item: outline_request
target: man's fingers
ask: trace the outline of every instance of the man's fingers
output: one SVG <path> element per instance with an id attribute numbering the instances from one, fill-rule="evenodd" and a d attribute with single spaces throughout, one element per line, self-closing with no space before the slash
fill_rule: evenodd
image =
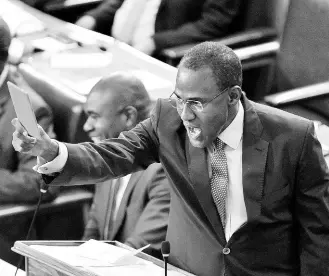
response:
<path id="1" fill-rule="evenodd" d="M 27 153 L 34 147 L 35 143 L 26 143 L 21 140 L 15 135 L 13 135 L 12 145 L 16 151 L 21 152 Z"/>
<path id="2" fill-rule="evenodd" d="M 15 119 L 12 119 L 11 123 L 15 128 L 16 131 L 20 133 L 24 133 L 22 132 L 26 131 L 24 127 L 22 125 L 17 118 L 13 118 Z"/>
<path id="3" fill-rule="evenodd" d="M 43 128 L 39 125 L 38 124 L 38 129 L 41 137 L 43 138 L 43 137 L 47 136 L 47 134 Z"/>
<path id="4" fill-rule="evenodd" d="M 36 143 L 36 138 L 34 137 L 28 136 L 27 131 L 26 133 L 25 129 L 23 133 L 16 131 L 14 132 L 13 136 L 14 136 L 23 143 L 34 144 Z"/>

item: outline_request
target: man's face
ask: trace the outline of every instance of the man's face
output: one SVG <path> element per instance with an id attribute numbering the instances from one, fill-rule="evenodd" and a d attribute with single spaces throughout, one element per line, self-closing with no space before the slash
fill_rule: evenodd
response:
<path id="1" fill-rule="evenodd" d="M 189 106 L 185 104 L 183 109 L 177 109 L 178 112 L 186 128 L 191 144 L 195 147 L 203 148 L 209 146 L 222 131 L 227 127 L 229 99 L 227 91 L 213 100 L 212 99 L 221 92 L 213 78 L 211 69 L 205 68 L 195 71 L 181 67 L 179 70 L 176 85 L 175 94 L 180 98 L 184 100 L 196 100 L 202 103 L 210 102 L 204 106 L 203 111 L 192 111 Z"/>
<path id="2" fill-rule="evenodd" d="M 104 139 L 113 138 L 117 138 L 122 131 L 126 130 L 125 120 L 125 116 L 122 111 L 123 111 L 122 107 L 118 100 L 118 97 L 114 95 L 111 95 L 110 91 L 103 93 L 96 91 L 89 96 L 85 105 L 84 106 L 84 110 L 87 115 L 87 120 L 84 125 L 84 130 L 94 142 L 98 142 Z"/>

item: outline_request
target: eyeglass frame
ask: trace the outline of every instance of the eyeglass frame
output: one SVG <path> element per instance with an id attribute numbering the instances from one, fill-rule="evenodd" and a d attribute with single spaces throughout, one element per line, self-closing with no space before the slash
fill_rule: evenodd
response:
<path id="1" fill-rule="evenodd" d="M 232 87 L 227 87 L 218 94 L 216 95 L 211 99 L 203 103 L 199 102 L 201 101 L 193 100 L 184 100 L 178 97 L 178 96 L 175 92 L 175 91 L 172 92 L 168 99 L 172 106 L 177 109 L 182 110 L 183 110 L 185 105 L 190 102 L 198 103 L 201 107 L 201 110 L 199 107 L 199 111 L 197 107 L 194 108 L 192 107 L 196 105 L 188 105 L 188 107 L 192 110 L 197 112 L 201 112 L 203 111 L 205 106 L 209 104 L 209 103 L 213 101 L 221 95 L 225 93 L 227 90 L 231 88 Z M 184 104 L 183 105 L 182 108 L 178 107 L 177 102 L 180 101 Z M 175 94 L 176 98 L 171 97 Z M 174 100 L 174 104 L 173 102 Z"/>

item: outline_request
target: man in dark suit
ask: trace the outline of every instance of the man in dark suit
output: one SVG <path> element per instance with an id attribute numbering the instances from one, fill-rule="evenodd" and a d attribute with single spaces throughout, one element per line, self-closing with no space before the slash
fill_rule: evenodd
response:
<path id="1" fill-rule="evenodd" d="M 113 180 L 108 180 L 103 183 L 97 184 L 93 202 L 85 230 L 83 239 L 116 240 L 136 248 L 151 244 L 147 252 L 160 257 L 161 242 L 165 240 L 168 220 L 170 200 L 169 184 L 161 164 L 152 164 L 146 170 Z M 149 114 L 151 102 L 148 94 L 142 82 L 132 75 L 119 72 L 105 77 L 96 84 L 89 95 L 84 110 L 88 117 L 84 125 L 84 129 L 96 144 L 104 139 L 117 138 L 121 132 L 132 129 L 138 122 L 147 118 Z"/>
<path id="2" fill-rule="evenodd" d="M 36 162 L 36 158 L 30 155 L 18 153 L 13 148 L 11 143 L 12 137 L 11 133 L 12 129 L 11 121 L 16 115 L 8 90 L 7 81 L 10 81 L 23 88 L 28 92 L 39 124 L 47 131 L 50 136 L 54 137 L 52 130 L 53 125 L 52 120 L 52 114 L 50 108 L 36 92 L 29 88 L 26 83 L 16 70 L 17 68 L 8 64 L 8 52 L 11 41 L 11 36 L 9 28 L 4 20 L 0 17 L 0 205 L 9 204 L 21 204 L 36 203 L 40 195 L 40 186 L 43 181 L 41 177 L 32 168 Z M 16 262 L 18 255 L 11 251 L 14 242 L 19 239 L 25 239 L 28 230 L 29 222 L 28 218 L 8 217 L 0 222 L 1 227 L 0 232 L 0 258 L 12 263 Z M 45 194 L 44 199 L 47 200 L 53 199 L 56 193 L 52 188 Z"/>
<path id="3" fill-rule="evenodd" d="M 172 185 L 171 206 L 167 236 L 172 245 L 170 259 L 171 263 L 198 275 L 216 276 L 221 275 L 233 276 L 278 275 L 326 276 L 329 272 L 329 173 L 318 141 L 315 135 L 313 122 L 279 110 L 249 101 L 241 90 L 242 80 L 242 70 L 240 60 L 230 48 L 217 43 L 206 42 L 193 47 L 184 57 L 179 65 L 175 91 L 168 100 L 159 100 L 150 118 L 142 122 L 130 131 L 122 133 L 118 139 L 105 141 L 99 145 L 89 144 L 78 145 L 62 144 L 50 139 L 41 131 L 42 139 L 24 136 L 17 118 L 13 122 L 16 128 L 13 138 L 13 144 L 17 150 L 44 157 L 50 163 L 42 165 L 37 169 L 41 173 L 56 173 L 43 177 L 55 185 L 65 183 L 69 185 L 82 181 L 89 183 L 108 177 L 120 176 L 145 167 L 154 162 L 161 162 Z M 50 164 L 62 160 L 54 170 L 50 170 Z"/>
<path id="4" fill-rule="evenodd" d="M 131 45 L 141 51 L 147 54 L 151 54 L 156 53 L 165 48 L 190 43 L 203 41 L 224 36 L 237 30 L 241 27 L 242 21 L 240 17 L 243 9 L 244 1 L 238 0 L 186 0 L 182 1 L 172 0 L 106 0 L 96 8 L 88 12 L 75 23 L 82 27 L 98 31 L 112 36 Z M 131 24 L 133 27 L 126 27 Z"/>

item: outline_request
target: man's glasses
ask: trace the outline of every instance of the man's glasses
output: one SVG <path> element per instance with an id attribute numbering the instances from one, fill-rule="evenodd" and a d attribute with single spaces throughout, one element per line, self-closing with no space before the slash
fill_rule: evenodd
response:
<path id="1" fill-rule="evenodd" d="M 172 106 L 176 108 L 178 109 L 176 110 L 183 110 L 185 103 L 192 111 L 201 112 L 202 112 L 205 106 L 214 100 L 225 92 L 229 89 L 229 87 L 225 89 L 221 91 L 221 92 L 211 99 L 207 101 L 201 102 L 197 100 L 184 100 L 178 97 L 174 92 L 170 95 L 169 100 Z"/>

